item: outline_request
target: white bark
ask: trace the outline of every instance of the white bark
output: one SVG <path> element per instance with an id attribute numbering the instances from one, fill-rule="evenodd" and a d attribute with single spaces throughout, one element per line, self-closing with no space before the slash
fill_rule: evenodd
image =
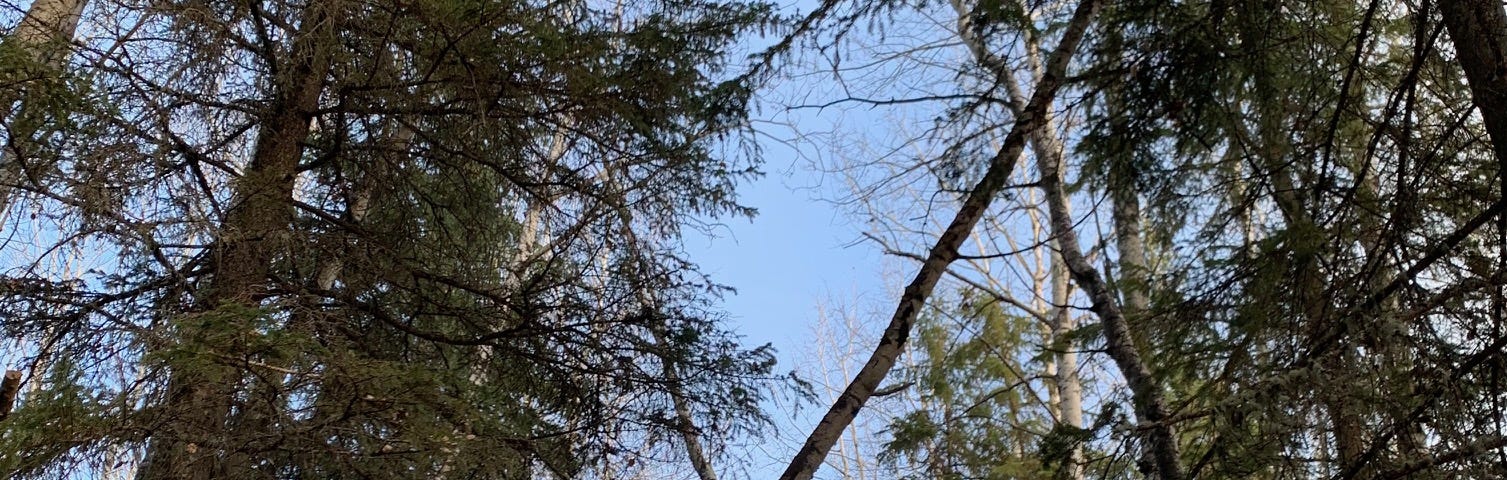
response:
<path id="1" fill-rule="evenodd" d="M 1181 480 L 1185 476 L 1174 426 L 1168 422 L 1170 415 L 1161 387 L 1138 351 L 1125 312 L 1099 274 L 1081 252 L 1063 187 L 1060 162 L 1038 162 L 1052 225 L 1063 260 L 1075 281 L 1088 295 L 1103 327 L 1107 352 L 1114 361 L 1130 388 L 1137 418 L 1148 431 L 1149 448 L 1155 461 L 1157 472 L 1162 480 Z"/>
<path id="2" fill-rule="evenodd" d="M 1005 85 L 1014 115 L 1021 115 L 1026 100 L 1013 71 L 1004 59 L 994 54 L 980 36 L 971 21 L 972 10 L 960 0 L 950 0 L 957 17 L 957 33 L 976 61 L 993 73 L 996 82 Z M 1077 354 L 1070 345 L 1064 345 L 1063 350 L 1053 355 L 1054 361 L 1049 361 L 1045 374 L 1053 378 L 1056 385 L 1051 392 L 1051 402 L 1056 419 L 1071 427 L 1083 428 L 1081 383 L 1078 377 Z M 1050 338 L 1055 346 L 1061 344 L 1060 339 L 1076 327 L 1075 320 L 1067 307 L 1070 297 L 1069 274 L 1060 253 L 1053 252 L 1050 262 L 1051 301 L 1053 306 L 1049 320 Z M 1038 162 L 1061 162 L 1065 146 L 1056 135 L 1056 122 L 1048 105 L 1041 127 L 1029 133 L 1034 154 Z M 1025 33 L 1028 74 L 1036 81 L 1040 82 L 1043 74 L 1040 53 L 1039 37 Z M 1080 445 L 1071 451 L 1068 466 L 1068 478 L 1078 480 L 1082 478 L 1082 449 Z"/>
<path id="3" fill-rule="evenodd" d="M 780 478 L 788 480 L 806 480 L 812 478 L 833 446 L 895 364 L 908 341 L 915 319 L 949 265 L 958 257 L 958 250 L 1005 184 L 1025 148 L 1029 133 L 1042 127 L 1049 106 L 1065 78 L 1067 65 L 1101 5 L 1099 0 L 1086 0 L 1078 5 L 1031 98 L 990 163 L 986 174 L 971 191 L 956 215 L 931 250 L 912 282 L 907 286 L 879 343 L 868 361 L 814 429 Z"/>

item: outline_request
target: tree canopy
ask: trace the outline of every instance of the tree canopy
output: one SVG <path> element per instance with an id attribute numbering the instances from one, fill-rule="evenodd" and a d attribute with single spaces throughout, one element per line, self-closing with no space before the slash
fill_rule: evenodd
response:
<path id="1" fill-rule="evenodd" d="M 803 25 L 807 52 L 790 45 L 796 68 L 823 68 L 843 85 L 834 97 L 808 104 L 890 109 L 916 121 L 871 136 L 873 146 L 821 166 L 841 173 L 853 189 L 846 199 L 882 249 L 918 268 L 873 356 L 810 438 L 783 478 L 810 478 L 845 427 L 879 389 L 895 364 L 917 410 L 894 418 L 887 447 L 866 454 L 913 478 L 1490 478 L 1505 467 L 1499 382 L 1502 344 L 1503 157 L 1496 131 L 1503 8 L 1491 2 L 958 2 L 828 2 Z"/>
<path id="2" fill-rule="evenodd" d="M 701 465 L 735 436 L 757 433 L 766 420 L 759 406 L 775 378 L 770 350 L 739 346 L 712 303 L 723 289 L 698 272 L 676 245 L 692 219 L 751 213 L 735 201 L 734 184 L 754 173 L 757 158 L 743 146 L 750 88 L 725 69 L 736 38 L 769 22 L 768 4 L 678 1 L 607 5 L 588 2 L 118 2 L 103 0 L 76 9 L 93 35 L 36 43 L 17 30 L 4 41 L 9 99 L 7 169 L 11 172 L 6 273 L 0 305 L 7 335 L 24 340 L 29 392 L 8 420 L 0 445 L 6 475 L 42 478 L 130 469 L 143 478 L 531 478 L 541 475 L 615 477 L 691 456 Z M 41 1 L 27 12 L 27 22 L 57 24 Z M 38 61 L 36 51 L 69 46 L 65 61 Z"/>
<path id="3" fill-rule="evenodd" d="M 191 0 L 42 0 L 0 7 L 0 327 L 9 339 L 0 394 L 0 474 L 18 478 L 626 478 L 774 476 L 740 461 L 765 453 L 738 449 L 770 437 L 785 396 L 831 399 L 802 417 L 781 478 L 1341 479 L 1492 478 L 1507 471 L 1504 389 L 1507 331 L 1507 7 L 1482 0 L 1124 1 L 821 1 L 802 14 L 763 1 Z M 870 243 L 907 271 L 867 339 L 850 323 L 826 343 L 872 348 L 872 355 L 799 366 L 806 378 L 845 377 L 815 393 L 801 377 L 780 375 L 771 346 L 745 346 L 720 302 L 729 291 L 686 254 L 684 236 L 719 220 L 754 217 L 738 188 L 759 175 L 770 112 L 801 110 L 842 119 L 836 132 L 796 122 L 796 147 L 834 153 L 809 166 L 841 178 L 839 197 Z"/>

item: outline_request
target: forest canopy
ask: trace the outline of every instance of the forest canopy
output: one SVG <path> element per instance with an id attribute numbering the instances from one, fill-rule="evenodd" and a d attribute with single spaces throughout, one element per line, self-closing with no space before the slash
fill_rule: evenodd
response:
<path id="1" fill-rule="evenodd" d="M 0 387 L 0 473 L 10 478 L 763 478 L 1072 479 L 1493 479 L 1507 471 L 1504 389 L 1507 331 L 1507 7 L 1482 0 L 1335 1 L 819 1 L 803 8 L 746 0 L 563 1 L 412 0 L 40 0 L 0 4 L 0 324 L 8 373 Z M 817 356 L 796 366 L 778 365 L 774 348 L 746 343 L 722 301 L 737 289 L 704 272 L 684 242 L 722 220 L 765 222 L 741 197 L 775 142 L 804 156 L 807 171 L 841 186 L 825 192 L 899 272 L 877 315 L 813 312 Z"/>

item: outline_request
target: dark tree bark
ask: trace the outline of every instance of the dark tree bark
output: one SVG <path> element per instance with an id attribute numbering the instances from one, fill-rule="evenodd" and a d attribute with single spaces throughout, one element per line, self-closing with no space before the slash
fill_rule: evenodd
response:
<path id="1" fill-rule="evenodd" d="M 336 39 L 333 35 L 340 8 L 338 1 L 315 1 L 307 7 L 291 51 L 292 59 L 281 68 L 274 84 L 273 100 L 262 118 L 255 155 L 235 186 L 235 196 L 220 229 L 212 255 L 213 277 L 196 311 L 204 314 L 229 304 L 255 308 L 268 292 L 270 266 L 283 250 L 293 216 L 292 195 L 299 160 L 322 92 Z M 233 388 L 242 374 L 234 367 L 217 363 L 171 373 L 163 413 L 171 418 L 151 444 L 139 478 L 146 480 L 235 478 L 236 472 L 227 471 L 227 458 L 235 455 L 235 445 L 228 445 L 226 420 L 233 400 Z M 181 322 L 179 335 L 186 341 L 217 349 L 222 357 L 237 358 L 236 346 L 209 339 L 213 334 L 188 322 Z"/>
<path id="2" fill-rule="evenodd" d="M 1048 108 L 1064 80 L 1067 65 L 1102 4 L 1100 0 L 1085 0 L 1078 5 L 1046 67 L 1046 71 L 1037 85 L 1030 101 L 1022 111 L 1000 148 L 991 160 L 985 175 L 970 192 L 955 217 L 941 235 L 913 280 L 904 290 L 896 309 L 873 354 L 827 412 L 780 477 L 785 480 L 806 480 L 812 478 L 836 442 L 893 367 L 904 348 L 920 310 L 949 266 L 957 257 L 959 248 L 1005 184 L 1024 150 L 1030 135 L 1044 124 Z"/>
<path id="3" fill-rule="evenodd" d="M 1500 166 L 1498 172 L 1507 187 L 1507 12 L 1499 0 L 1445 0 L 1439 4 L 1444 23 L 1452 39 L 1457 59 L 1465 74 L 1476 106 L 1481 113 Z"/>
<path id="4" fill-rule="evenodd" d="M 3 381 L 0 381 L 0 421 L 6 420 L 14 407 L 15 400 L 20 388 L 22 372 L 15 370 L 7 370 L 4 375 Z"/>

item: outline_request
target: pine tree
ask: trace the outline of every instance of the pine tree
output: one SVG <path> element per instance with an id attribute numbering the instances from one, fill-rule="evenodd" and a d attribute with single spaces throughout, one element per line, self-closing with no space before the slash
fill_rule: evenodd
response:
<path id="1" fill-rule="evenodd" d="M 665 1 L 612 9 L 585 3 L 503 3 L 466 1 L 328 2 L 109 4 L 86 25 L 132 24 L 80 47 L 73 75 L 81 106 L 57 112 L 69 128 L 38 149 L 58 165 L 29 186 L 41 200 L 31 213 L 56 250 L 102 248 L 113 260 L 86 274 L 56 280 L 47 268 L 54 252 L 22 257 L 8 267 L 2 301 L 6 329 L 38 345 L 22 364 L 36 367 L 0 444 L 0 468 L 18 477 L 45 478 L 64 472 L 105 472 L 121 466 L 100 463 L 108 451 L 142 478 L 510 478 L 604 476 L 690 458 L 702 470 L 732 436 L 757 433 L 774 358 L 767 347 L 746 349 L 722 326 L 713 302 L 722 291 L 677 252 L 680 232 L 692 219 L 752 213 L 735 202 L 734 185 L 753 174 L 755 157 L 740 149 L 751 85 L 724 70 L 733 41 L 772 18 L 760 3 Z"/>

